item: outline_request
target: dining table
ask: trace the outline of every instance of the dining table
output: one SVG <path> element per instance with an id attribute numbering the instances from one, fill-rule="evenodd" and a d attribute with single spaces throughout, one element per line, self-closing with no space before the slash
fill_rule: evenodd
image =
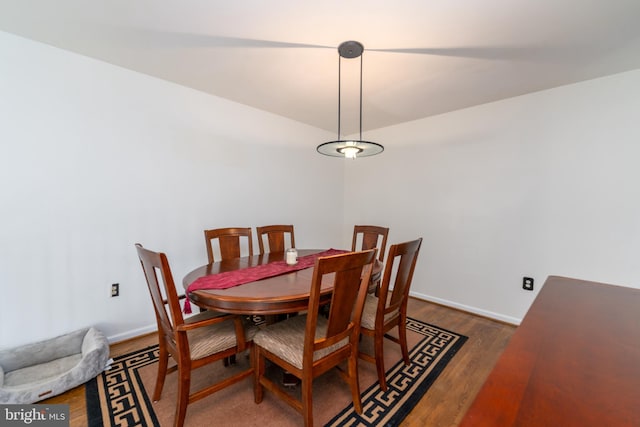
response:
<path id="1" fill-rule="evenodd" d="M 268 265 L 283 265 L 286 258 L 286 252 L 272 252 L 263 254 L 227 259 L 203 265 L 188 273 L 183 280 L 183 286 L 189 300 L 201 308 L 234 314 L 251 315 L 272 315 L 294 313 L 307 310 L 314 269 L 312 263 L 310 267 L 284 272 L 222 289 L 198 288 L 198 283 L 212 276 L 229 276 L 231 272 L 248 273 L 263 268 L 269 268 Z M 326 275 L 322 281 L 320 305 L 329 303 L 333 289 L 333 275 Z M 331 249 L 297 249 L 299 261 L 307 256 L 348 252 Z M 381 275 L 382 265 L 377 259 L 373 267 L 369 291 L 373 291 Z"/>

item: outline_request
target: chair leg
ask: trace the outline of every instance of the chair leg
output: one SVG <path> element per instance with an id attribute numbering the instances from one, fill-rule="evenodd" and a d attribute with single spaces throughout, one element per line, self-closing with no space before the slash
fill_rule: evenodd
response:
<path id="1" fill-rule="evenodd" d="M 406 326 L 406 319 L 404 322 L 401 318 L 401 321 L 398 326 L 399 333 L 398 334 L 399 342 L 401 349 L 402 354 L 405 365 L 409 365 L 410 361 L 408 353 L 407 343 Z"/>
<path id="2" fill-rule="evenodd" d="M 168 364 L 169 354 L 163 346 L 160 346 L 159 355 L 159 361 L 157 375 L 156 384 L 153 395 L 152 400 L 155 402 L 160 400 L 166 376 L 168 368 Z"/>
<path id="3" fill-rule="evenodd" d="M 265 366 L 266 366 L 264 357 L 261 354 L 257 345 L 254 345 L 252 349 L 252 356 L 254 367 L 254 402 L 257 404 L 261 403 L 263 399 L 263 387 L 260 381 L 261 377 L 265 375 Z"/>
<path id="4" fill-rule="evenodd" d="M 191 367 L 190 366 L 179 369 L 178 374 L 179 378 L 177 403 L 174 421 L 174 427 L 182 427 L 184 423 L 189 398 L 190 388 L 190 373 Z"/>
<path id="5" fill-rule="evenodd" d="M 359 379 L 357 362 L 358 356 L 356 349 L 348 360 L 348 369 L 349 379 L 353 402 L 354 408 L 358 414 L 362 414 L 362 406 L 359 385 Z"/>
<path id="6" fill-rule="evenodd" d="M 312 401 L 312 378 L 305 378 L 302 380 L 301 393 L 302 413 L 305 427 L 313 427 Z"/>
<path id="7" fill-rule="evenodd" d="M 374 339 L 374 347 L 375 361 L 378 378 L 381 390 L 386 391 L 387 389 L 386 378 L 384 364 L 384 354 L 383 350 L 384 346 L 383 338 L 383 334 L 376 332 Z"/>
<path id="8" fill-rule="evenodd" d="M 234 355 L 230 356 L 223 359 L 223 363 L 224 367 L 228 367 L 232 365 L 236 364 L 236 356 Z"/>

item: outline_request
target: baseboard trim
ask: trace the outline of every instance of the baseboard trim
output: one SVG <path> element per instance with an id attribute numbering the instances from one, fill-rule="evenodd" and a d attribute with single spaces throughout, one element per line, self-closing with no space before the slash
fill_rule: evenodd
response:
<path id="1" fill-rule="evenodd" d="M 504 315 L 470 306 L 439 298 L 415 292 L 410 292 L 410 296 L 423 300 L 435 303 L 444 306 L 487 318 L 512 325 L 517 326 L 521 323 L 522 319 Z"/>
<path id="2" fill-rule="evenodd" d="M 157 331 L 157 324 L 154 324 L 131 330 L 118 334 L 107 337 L 107 339 L 110 344 L 121 343 L 121 342 L 140 337 L 140 336 L 155 332 Z"/>

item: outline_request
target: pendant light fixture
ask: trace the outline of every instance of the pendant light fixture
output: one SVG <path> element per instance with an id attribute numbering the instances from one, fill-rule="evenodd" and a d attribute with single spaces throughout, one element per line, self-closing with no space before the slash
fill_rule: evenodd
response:
<path id="1" fill-rule="evenodd" d="M 356 41 L 347 41 L 340 44 L 338 48 L 339 55 L 338 74 L 338 139 L 320 144 L 317 148 L 318 152 L 325 155 L 352 159 L 369 156 L 381 153 L 385 148 L 378 143 L 362 140 L 362 55 L 364 48 L 362 44 Z M 341 138 L 341 63 L 342 58 L 352 59 L 360 56 L 360 85 L 359 108 L 359 139 L 345 140 Z"/>

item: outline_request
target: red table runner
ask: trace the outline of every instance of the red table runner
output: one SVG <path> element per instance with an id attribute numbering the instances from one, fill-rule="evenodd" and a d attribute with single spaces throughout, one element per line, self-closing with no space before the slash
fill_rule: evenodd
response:
<path id="1" fill-rule="evenodd" d="M 224 289 L 263 279 L 293 272 L 308 268 L 313 267 L 317 258 L 321 257 L 341 254 L 349 252 L 345 250 L 331 249 L 319 253 L 300 257 L 295 265 L 289 265 L 284 261 L 279 261 L 238 270 L 229 271 L 198 278 L 187 289 L 187 295 L 193 291 L 205 289 Z M 189 298 L 186 298 L 184 305 L 184 314 L 191 314 L 191 310 Z"/>

